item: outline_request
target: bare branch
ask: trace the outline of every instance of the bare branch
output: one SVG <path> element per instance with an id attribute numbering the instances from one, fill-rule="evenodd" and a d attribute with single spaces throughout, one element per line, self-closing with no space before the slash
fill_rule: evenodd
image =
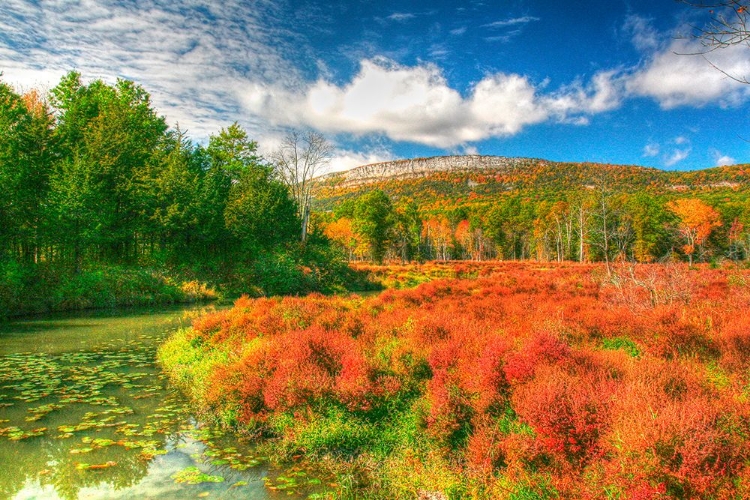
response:
<path id="1" fill-rule="evenodd" d="M 333 154 L 333 148 L 326 138 L 318 132 L 308 131 L 301 133 L 297 131 L 291 131 L 286 135 L 278 149 L 269 156 L 276 170 L 277 174 L 290 189 L 298 207 L 299 215 L 302 221 L 302 241 L 306 239 L 310 205 L 318 179 L 327 169 Z"/>
<path id="2" fill-rule="evenodd" d="M 748 32 L 748 10 L 750 10 L 750 0 L 726 0 L 714 3 L 698 2 L 687 0 L 677 0 L 683 3 L 699 9 L 707 10 L 711 18 L 704 27 L 693 27 L 693 37 L 698 40 L 707 49 L 705 53 L 718 49 L 741 44 L 750 44 L 750 32 Z"/>

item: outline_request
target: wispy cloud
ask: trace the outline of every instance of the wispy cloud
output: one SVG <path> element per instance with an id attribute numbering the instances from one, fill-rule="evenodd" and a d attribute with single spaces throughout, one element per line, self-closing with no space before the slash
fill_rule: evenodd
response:
<path id="1" fill-rule="evenodd" d="M 644 147 L 643 152 L 643 156 L 646 157 L 655 157 L 659 155 L 660 151 L 660 145 L 656 143 L 649 143 Z"/>
<path id="2" fill-rule="evenodd" d="M 493 22 L 480 26 L 483 28 L 489 28 L 493 33 L 506 28 L 513 28 L 515 29 L 505 31 L 500 34 L 485 36 L 484 39 L 487 42 L 493 42 L 508 43 L 523 32 L 523 28 L 526 24 L 540 20 L 540 18 L 531 16 L 525 16 L 523 17 L 512 18 Z"/>
<path id="3" fill-rule="evenodd" d="M 411 13 L 406 13 L 396 12 L 398 13 L 394 13 L 387 17 L 387 19 L 398 22 L 404 22 L 415 18 L 416 16 L 415 14 Z"/>
<path id="4" fill-rule="evenodd" d="M 481 27 L 498 28 L 502 28 L 512 26 L 528 24 L 528 23 L 538 21 L 541 19 L 533 16 L 524 16 L 522 17 L 512 18 L 508 19 L 495 21 L 484 25 Z"/>
<path id="5" fill-rule="evenodd" d="M 630 37 L 630 40 L 635 48 L 642 52 L 653 52 L 657 50 L 662 43 L 662 39 L 652 25 L 650 20 L 641 16 L 635 15 L 631 15 L 626 18 L 623 28 L 625 35 Z"/>
<path id="6" fill-rule="evenodd" d="M 665 159 L 664 163 L 666 167 L 671 167 L 679 163 L 688 158 L 691 152 L 690 147 L 685 149 L 676 149 Z"/>
<path id="7" fill-rule="evenodd" d="M 178 122 L 195 137 L 203 137 L 234 120 L 244 118 L 240 104 L 241 89 L 252 83 L 271 82 L 277 86 L 292 88 L 305 82 L 305 51 L 296 47 L 297 35 L 282 26 L 283 10 L 278 1 L 262 0 L 252 3 L 232 0 L 218 4 L 205 0 L 176 3 L 142 0 L 136 3 L 111 0 L 82 0 L 75 2 L 52 0 L 40 3 L 29 0 L 5 0 L 0 7 L 2 30 L 0 37 L 0 65 L 8 82 L 25 86 L 53 86 L 61 75 L 72 69 L 78 70 L 87 78 L 104 78 L 111 81 L 115 76 L 135 80 L 149 90 L 157 107 L 166 114 L 170 123 Z M 244 120 L 250 128 L 261 125 L 251 118 Z"/>
<path id="8" fill-rule="evenodd" d="M 552 89 L 524 75 L 493 69 L 465 87 L 449 83 L 450 68 L 421 62 L 404 65 L 393 61 L 408 59 L 380 48 L 377 34 L 345 49 L 355 72 L 335 77 L 318 58 L 300 23 L 309 23 L 318 33 L 332 28 L 319 10 L 301 14 L 291 0 L 246 0 L 168 2 L 161 0 L 0 0 L 0 66 L 5 81 L 27 88 L 52 86 L 70 69 L 80 70 L 86 79 L 126 77 L 143 85 L 151 94 L 158 111 L 199 141 L 237 119 L 254 138 L 272 140 L 287 127 L 303 126 L 347 137 L 381 137 L 449 149 L 469 148 L 480 140 L 514 135 L 537 123 L 587 124 L 592 117 L 620 107 L 625 99 L 636 97 L 653 99 L 666 109 L 682 106 L 737 105 L 750 100 L 750 86 L 734 82 L 698 56 L 677 55 L 696 52 L 695 42 L 659 36 L 646 19 L 630 17 L 625 27 L 642 56 L 642 62 L 633 68 L 606 69 Z M 750 75 L 750 47 L 735 47 L 710 53 L 709 61 L 730 74 Z M 478 36 L 497 42 L 508 41 L 540 17 L 522 16 L 486 23 Z M 645 156 L 660 156 L 669 167 L 690 155 L 690 144 L 666 144 L 659 150 L 644 149 Z M 440 41 L 427 40 L 423 53 L 438 61 L 454 50 L 443 31 Z M 397 11 L 381 22 L 409 22 L 416 14 Z M 466 34 L 469 27 L 463 24 L 448 32 L 454 37 Z M 377 149 L 371 157 L 388 159 L 388 153 Z M 342 149 L 341 158 L 353 157 Z"/>
<path id="9" fill-rule="evenodd" d="M 503 35 L 491 36 L 484 37 L 484 40 L 488 42 L 494 42 L 509 43 L 512 39 L 521 34 L 522 30 L 513 30 Z"/>

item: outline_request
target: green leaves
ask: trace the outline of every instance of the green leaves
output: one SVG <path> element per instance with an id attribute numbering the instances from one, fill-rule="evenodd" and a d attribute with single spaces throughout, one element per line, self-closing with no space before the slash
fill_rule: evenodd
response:
<path id="1" fill-rule="evenodd" d="M 356 200 L 353 211 L 353 220 L 352 225 L 354 230 L 370 248 L 372 260 L 376 262 L 382 262 L 392 237 L 391 231 L 394 225 L 394 210 L 389 197 L 382 190 L 374 190 L 361 196 Z"/>

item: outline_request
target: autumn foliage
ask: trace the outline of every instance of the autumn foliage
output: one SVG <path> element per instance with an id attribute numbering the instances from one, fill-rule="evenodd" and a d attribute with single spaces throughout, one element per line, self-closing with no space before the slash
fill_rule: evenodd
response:
<path id="1" fill-rule="evenodd" d="M 388 290 L 375 297 L 242 298 L 230 309 L 197 319 L 182 343 L 168 343 L 164 349 L 191 348 L 201 355 L 223 351 L 207 377 L 204 406 L 214 412 L 235 414 L 239 424 L 277 438 L 280 446 L 313 456 L 329 455 L 354 460 L 369 456 L 367 481 L 390 498 L 439 490 L 451 495 L 482 498 L 747 498 L 750 494 L 750 403 L 747 398 L 750 381 L 750 272 L 738 270 L 649 265 L 617 269 L 610 279 L 601 267 L 575 264 L 495 263 L 463 263 L 459 275 L 472 278 L 436 280 L 408 290 Z M 166 366 L 177 380 L 186 380 L 193 364 Z M 682 287 L 671 296 L 666 289 L 655 300 L 644 282 L 656 289 Z M 670 279 L 670 273 L 681 273 L 679 282 Z"/>

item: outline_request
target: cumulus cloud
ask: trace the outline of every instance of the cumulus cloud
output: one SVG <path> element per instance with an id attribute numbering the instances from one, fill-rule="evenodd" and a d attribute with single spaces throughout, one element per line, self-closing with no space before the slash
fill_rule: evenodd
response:
<path id="1" fill-rule="evenodd" d="M 494 137 L 508 136 L 518 133 L 526 126 L 551 120 L 563 122 L 584 119 L 588 116 L 611 109 L 619 105 L 618 81 L 614 72 L 599 73 L 586 85 L 577 83 L 545 95 L 526 77 L 516 74 L 497 73 L 487 76 L 471 87 L 465 95 L 449 85 L 440 68 L 433 64 L 403 66 L 389 60 L 380 58 L 362 61 L 358 72 L 349 83 L 339 85 L 320 79 L 301 93 L 291 93 L 272 87 L 256 87 L 247 94 L 245 101 L 249 111 L 286 125 L 315 127 L 321 130 L 359 134 L 380 134 L 398 141 L 406 141 L 446 148 Z"/>
<path id="2" fill-rule="evenodd" d="M 631 16 L 626 23 L 626 30 L 631 33 L 634 46 L 644 53 L 644 62 L 639 68 L 634 68 L 626 86 L 629 95 L 654 98 L 664 110 L 684 106 L 699 107 L 715 103 L 723 107 L 736 106 L 750 99 L 750 85 L 745 85 L 735 80 L 750 77 L 750 47 L 746 45 L 737 45 L 709 52 L 697 40 L 681 38 L 660 39 L 647 20 Z"/>
<path id="3" fill-rule="evenodd" d="M 714 162 L 715 166 L 722 166 L 733 165 L 737 163 L 736 159 L 727 155 L 723 154 L 717 150 L 713 150 L 712 155 L 714 158 Z"/>
<path id="4" fill-rule="evenodd" d="M 511 136 L 532 125 L 547 122 L 585 125 L 596 115 L 618 108 L 626 98 L 637 96 L 654 99 L 664 108 L 715 103 L 732 107 L 750 98 L 750 86 L 737 84 L 699 56 L 676 55 L 696 52 L 695 41 L 660 38 L 646 19 L 630 17 L 624 26 L 644 59 L 636 68 L 607 69 L 552 89 L 521 74 L 499 71 L 490 73 L 463 89 L 450 84 L 441 67 L 427 62 L 406 66 L 372 54 L 379 53 L 375 45 L 350 56 L 360 64 L 354 75 L 343 80 L 328 73 L 298 29 L 288 24 L 291 3 L 284 0 L 228 0 L 220 4 L 209 0 L 188 0 L 184 2 L 96 0 L 4 0 L 0 1 L 0 63 L 4 80 L 24 88 L 54 86 L 65 72 L 76 68 L 86 79 L 122 77 L 140 82 L 151 94 L 157 109 L 195 138 L 202 139 L 237 119 L 253 137 L 270 141 L 287 127 L 303 126 L 335 134 L 372 135 L 454 150 L 489 138 Z M 709 61 L 730 75 L 750 76 L 750 56 L 745 46 L 707 53 Z M 539 17 L 525 16 L 498 20 L 483 26 L 490 39 L 504 41 Z M 668 152 L 665 161 L 679 162 L 689 148 L 675 144 Z M 428 47 L 433 60 L 447 55 L 450 46 L 434 43 Z M 408 22 L 415 14 L 397 12 L 388 16 L 390 21 Z M 295 12 L 295 23 L 316 23 L 316 17 Z M 458 26 L 449 33 L 456 37 L 467 33 L 467 26 Z"/>
<path id="5" fill-rule="evenodd" d="M 389 161 L 396 159 L 395 155 L 386 149 L 377 149 L 363 152 L 346 150 L 336 150 L 330 163 L 328 171 L 333 172 L 345 171 L 359 166 L 364 165 Z"/>

